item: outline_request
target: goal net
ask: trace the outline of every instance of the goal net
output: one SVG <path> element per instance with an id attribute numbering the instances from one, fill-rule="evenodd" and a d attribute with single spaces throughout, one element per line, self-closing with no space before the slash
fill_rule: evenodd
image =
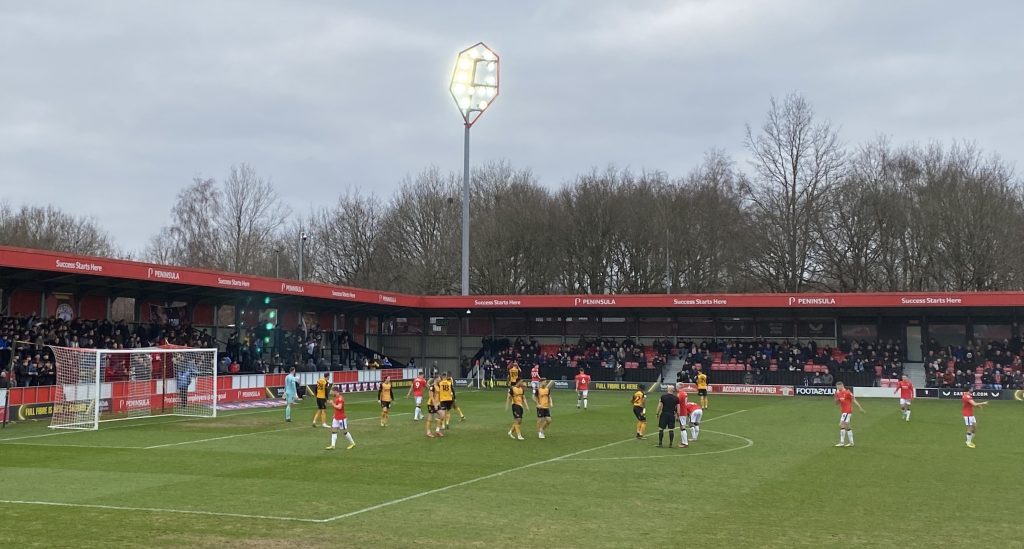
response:
<path id="1" fill-rule="evenodd" d="M 170 346 L 151 348 L 120 350 L 88 349 L 51 346 L 56 362 L 56 381 L 51 428 L 78 429 L 98 429 L 99 422 L 164 415 L 216 417 L 216 349 L 198 349 Z"/>

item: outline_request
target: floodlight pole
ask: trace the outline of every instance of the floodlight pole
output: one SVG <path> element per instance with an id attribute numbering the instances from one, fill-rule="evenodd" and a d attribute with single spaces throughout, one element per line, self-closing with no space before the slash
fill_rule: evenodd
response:
<path id="1" fill-rule="evenodd" d="M 465 123 L 464 153 L 463 193 L 462 216 L 462 257 L 461 288 L 463 296 L 468 296 L 470 291 L 469 283 L 470 221 L 470 133 L 471 124 Z"/>

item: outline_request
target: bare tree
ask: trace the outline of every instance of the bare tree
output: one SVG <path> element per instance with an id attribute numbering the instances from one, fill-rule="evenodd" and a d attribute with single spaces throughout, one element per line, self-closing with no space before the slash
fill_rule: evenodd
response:
<path id="1" fill-rule="evenodd" d="M 415 179 L 406 178 L 391 203 L 386 221 L 386 238 L 392 245 L 391 253 L 400 260 L 398 267 L 400 277 L 396 289 L 427 294 L 451 294 L 459 291 L 460 279 L 461 212 L 459 187 L 453 174 L 444 175 L 435 166 L 420 172 Z"/>
<path id="2" fill-rule="evenodd" d="M 845 155 L 836 133 L 828 122 L 815 122 L 813 108 L 801 95 L 791 94 L 781 102 L 772 97 L 767 115 L 758 134 L 748 125 L 746 129 L 746 146 L 752 157 L 753 179 L 741 187 L 744 198 L 748 202 L 754 230 L 751 236 L 756 242 L 754 249 L 760 252 L 751 256 L 749 264 L 752 275 L 769 289 L 780 291 L 801 291 L 817 278 L 819 267 L 814 262 L 820 235 L 816 234 L 817 219 L 826 208 L 835 207 L 828 197 L 834 185 L 841 179 L 845 165 Z"/>
<path id="3" fill-rule="evenodd" d="M 488 163 L 473 172 L 471 201 L 471 288 L 476 293 L 499 294 L 547 293 L 553 286 L 554 268 L 552 260 L 556 240 L 552 229 L 554 216 L 553 200 L 547 190 L 540 186 L 530 170 L 516 169 L 506 162 Z"/>
<path id="4" fill-rule="evenodd" d="M 319 209 L 311 215 L 306 225 L 310 235 L 309 272 L 313 278 L 327 282 L 369 288 L 389 288 L 395 278 L 392 260 L 388 255 L 388 248 L 384 230 L 387 211 L 384 203 L 376 196 L 362 196 L 358 192 L 350 191 L 340 196 L 332 207 Z"/>
<path id="5" fill-rule="evenodd" d="M 53 207 L 24 206 L 16 210 L 6 203 L 0 203 L 0 243 L 11 246 L 67 252 L 85 255 L 104 256 L 114 256 L 119 255 L 109 234 L 99 227 L 98 223 L 92 218 L 74 216 Z"/>
<path id="6" fill-rule="evenodd" d="M 283 204 L 270 181 L 259 176 L 251 166 L 244 163 L 239 166 L 232 166 L 228 177 L 223 184 L 220 215 L 216 217 L 216 225 L 224 251 L 228 269 L 235 272 L 257 272 L 271 254 L 271 243 L 278 230 L 283 227 L 291 213 L 290 208 Z"/>

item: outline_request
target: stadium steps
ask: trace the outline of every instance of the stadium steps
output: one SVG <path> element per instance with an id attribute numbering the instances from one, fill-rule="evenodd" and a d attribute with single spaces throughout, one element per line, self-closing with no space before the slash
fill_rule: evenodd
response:
<path id="1" fill-rule="evenodd" d="M 667 367 L 666 374 L 662 379 L 663 382 L 675 382 L 677 374 L 683 369 L 684 365 L 683 359 L 676 357 L 671 357 L 668 362 Z"/>
<path id="2" fill-rule="evenodd" d="M 908 362 L 904 364 L 904 373 L 908 376 L 915 387 L 926 387 L 926 373 L 923 363 L 914 363 Z"/>

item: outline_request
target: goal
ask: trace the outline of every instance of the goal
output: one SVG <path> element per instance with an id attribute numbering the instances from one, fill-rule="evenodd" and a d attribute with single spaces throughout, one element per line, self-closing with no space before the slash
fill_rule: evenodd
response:
<path id="1" fill-rule="evenodd" d="M 90 349 L 50 346 L 56 359 L 56 380 L 51 428 L 96 430 L 100 422 L 165 415 L 216 417 L 217 349 L 198 349 L 173 346 L 118 350 Z"/>

